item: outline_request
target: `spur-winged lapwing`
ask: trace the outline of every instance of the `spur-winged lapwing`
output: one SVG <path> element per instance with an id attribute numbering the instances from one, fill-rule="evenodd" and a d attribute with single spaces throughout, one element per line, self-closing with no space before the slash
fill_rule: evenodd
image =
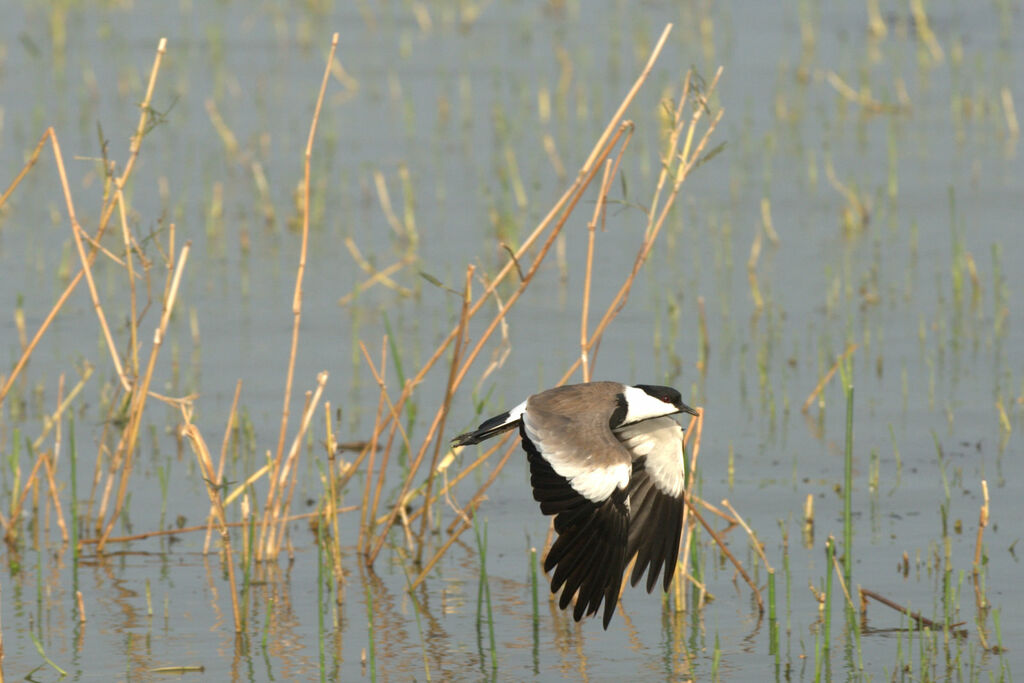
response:
<path id="1" fill-rule="evenodd" d="M 575 596 L 574 620 L 596 613 L 604 600 L 603 626 L 607 629 L 617 602 L 623 574 L 631 558 L 637 556 L 630 583 L 635 586 L 647 571 L 647 592 L 652 592 L 662 571 L 664 590 L 670 585 L 678 556 L 684 504 L 684 471 L 681 427 L 670 415 L 684 412 L 696 415 L 696 411 L 682 402 L 680 392 L 668 387 L 647 385 L 630 386 L 614 382 L 595 382 L 558 387 L 534 395 L 511 410 L 483 422 L 476 430 L 454 437 L 453 446 L 470 445 L 517 427 L 530 464 L 532 489 L 544 515 L 555 515 L 554 528 L 558 535 L 543 563 L 545 572 L 553 570 L 551 592 L 561 591 L 559 606 L 564 610 Z"/>

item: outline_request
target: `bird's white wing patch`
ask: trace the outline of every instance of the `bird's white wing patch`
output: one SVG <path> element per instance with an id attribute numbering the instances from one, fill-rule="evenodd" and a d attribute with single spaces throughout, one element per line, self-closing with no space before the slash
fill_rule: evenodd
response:
<path id="1" fill-rule="evenodd" d="M 682 495 L 684 486 L 684 468 L 682 450 L 683 429 L 672 417 L 661 417 L 625 426 L 615 430 L 615 434 L 623 444 L 632 454 L 634 458 L 646 457 L 645 468 L 652 481 L 659 490 L 667 495 L 678 498 Z"/>
<path id="2" fill-rule="evenodd" d="M 596 464 L 592 454 L 574 448 L 571 436 L 560 438 L 549 435 L 545 437 L 539 434 L 526 412 L 523 419 L 526 435 L 557 474 L 567 479 L 574 490 L 592 502 L 605 501 L 617 488 L 624 489 L 628 486 L 631 473 L 631 463 L 625 461 L 603 466 Z"/>

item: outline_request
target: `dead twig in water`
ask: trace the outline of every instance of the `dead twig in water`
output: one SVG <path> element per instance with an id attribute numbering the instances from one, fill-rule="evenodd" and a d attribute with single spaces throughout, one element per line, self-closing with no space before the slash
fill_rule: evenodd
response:
<path id="1" fill-rule="evenodd" d="M 871 590 L 859 587 L 861 610 L 861 615 L 866 615 L 867 605 L 865 598 L 870 598 L 878 602 L 904 614 L 915 621 L 920 626 L 924 626 L 934 630 L 942 630 L 944 625 L 927 618 L 917 612 L 911 610 Z M 967 622 L 957 622 L 949 625 L 950 631 L 960 637 L 965 637 L 968 632 L 964 629 L 957 629 L 962 626 Z"/>

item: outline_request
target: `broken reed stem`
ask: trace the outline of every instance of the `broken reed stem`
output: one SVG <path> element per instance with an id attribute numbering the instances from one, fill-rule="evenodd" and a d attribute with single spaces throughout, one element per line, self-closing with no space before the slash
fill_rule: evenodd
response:
<path id="1" fill-rule="evenodd" d="M 759 590 L 746 571 L 731 552 L 718 534 L 699 513 L 687 493 L 685 497 L 687 507 L 710 535 L 722 551 L 734 566 L 744 579 L 753 592 L 759 607 L 759 611 L 763 614 L 764 610 L 764 604 L 763 599 Z"/>
<path id="2" fill-rule="evenodd" d="M 856 351 L 858 347 L 858 343 L 851 343 L 837 359 L 833 365 L 822 378 L 806 399 L 801 409 L 804 414 L 808 413 L 810 406 L 814 400 L 821 392 L 840 366 L 850 354 Z"/>
<path id="3" fill-rule="evenodd" d="M 475 268 L 472 264 L 466 269 L 465 285 L 459 325 L 459 329 L 454 346 L 444 398 L 440 411 L 440 417 L 432 459 L 427 474 L 425 490 L 423 494 L 425 513 L 422 518 L 416 554 L 416 564 L 422 564 L 422 553 L 430 516 L 430 508 L 428 504 L 442 444 L 445 444 L 444 429 L 455 389 L 456 370 L 459 366 L 461 353 L 468 344 L 468 311 L 472 298 L 472 279 Z"/>
<path id="4" fill-rule="evenodd" d="M 760 557 L 766 569 L 769 573 L 773 573 L 774 571 L 767 558 L 762 545 L 755 533 L 732 506 L 727 499 L 722 499 L 722 505 L 727 508 L 734 517 L 736 521 L 747 533 L 755 550 Z"/>
<path id="5" fill-rule="evenodd" d="M 848 605 L 851 610 L 855 610 L 844 576 L 844 569 L 840 566 L 838 557 L 834 554 L 834 547 L 832 554 L 831 552 L 833 568 L 837 576 L 839 583 Z M 834 538 L 830 537 L 830 541 L 834 542 Z"/>
<path id="6" fill-rule="evenodd" d="M 136 442 L 146 401 L 156 362 L 175 302 L 182 275 L 190 250 L 191 242 L 186 242 L 179 255 L 169 289 L 165 296 L 163 311 L 159 325 L 154 334 L 153 344 L 145 374 L 140 385 L 133 390 L 128 424 L 124 430 L 113 462 L 122 462 L 121 477 L 115 506 L 97 548 L 97 552 L 102 552 L 105 538 L 109 536 L 122 509 L 132 468 Z M 112 469 L 111 476 L 116 473 Z"/>
<path id="7" fill-rule="evenodd" d="M 131 139 L 129 157 L 121 176 L 116 180 L 118 188 L 123 189 L 132 172 L 141 147 L 142 140 L 146 132 L 151 110 L 150 103 L 163 56 L 166 51 L 166 38 L 161 38 L 151 71 L 146 93 L 140 106 L 140 118 L 135 134 Z M 42 337 L 77 286 L 85 274 L 85 270 L 79 270 L 65 288 L 25 349 L 0 390 L 0 403 L 1 405 L 17 377 L 24 368 Z M 57 139 L 55 130 L 50 126 L 44 133 L 29 160 L 0 199 L 0 208 L 4 205 L 13 191 L 36 163 L 46 140 L 50 140 L 52 146 L 56 149 Z M 114 207 L 114 200 L 110 199 L 103 208 L 95 237 L 90 239 L 92 246 L 87 258 L 89 265 L 93 263 L 99 251 L 99 242 L 106 229 Z M 65 200 L 70 206 L 72 201 L 66 182 L 62 182 L 62 188 L 65 193 Z M 58 159 L 59 172 L 65 177 L 62 162 Z"/>
<path id="8" fill-rule="evenodd" d="M 184 422 L 183 431 L 191 443 L 199 464 L 219 529 L 225 556 L 223 563 L 227 568 L 235 629 L 235 633 L 241 633 L 245 626 L 241 617 L 236 586 L 235 573 L 231 541 L 221 495 L 221 481 L 214 469 L 207 446 L 197 427 L 191 421 L 191 408 L 181 407 Z"/>
<path id="9" fill-rule="evenodd" d="M 225 429 L 216 476 L 216 480 L 218 483 L 223 481 L 223 473 L 227 450 L 229 445 L 232 432 L 233 432 L 236 418 L 236 413 L 242 385 L 242 381 L 240 377 L 236 383 L 236 388 Z M 207 532 L 204 541 L 203 554 L 207 554 L 209 549 L 209 543 L 214 523 L 214 515 L 215 511 L 211 502 L 211 508 L 208 515 Z"/>
<path id="10" fill-rule="evenodd" d="M 280 471 L 282 461 L 290 411 L 290 398 L 293 382 L 302 311 L 302 289 L 308 245 L 310 208 L 311 202 L 311 158 L 314 139 L 327 84 L 339 37 L 338 33 L 334 33 L 311 123 L 304 155 L 303 216 L 300 251 L 292 303 L 293 325 L 290 351 L 286 379 L 279 435 L 274 465 L 275 474 Z"/>
<path id="11" fill-rule="evenodd" d="M 878 602 L 904 614 L 917 623 L 918 627 L 924 626 L 936 631 L 940 631 L 944 629 L 945 625 L 941 623 L 934 621 L 875 592 L 864 588 L 859 588 L 861 608 L 861 613 L 865 615 L 867 607 L 867 602 L 864 598 L 871 598 Z M 966 635 L 966 630 L 955 630 L 966 622 L 957 622 L 949 625 L 950 632 L 962 637 Z"/>
<path id="12" fill-rule="evenodd" d="M 976 601 L 976 607 L 979 611 L 989 606 L 980 586 L 980 580 L 982 556 L 982 545 L 984 530 L 988 524 L 989 518 L 989 495 L 987 481 L 983 479 L 981 483 L 983 495 L 983 502 L 979 512 L 979 518 L 974 559 L 972 571 L 972 577 Z"/>
<path id="13" fill-rule="evenodd" d="M 723 531 L 723 533 L 728 532 L 733 526 L 739 526 L 739 520 L 736 518 L 722 511 L 709 502 L 697 496 L 691 496 L 692 500 L 725 521 L 731 526 Z"/>

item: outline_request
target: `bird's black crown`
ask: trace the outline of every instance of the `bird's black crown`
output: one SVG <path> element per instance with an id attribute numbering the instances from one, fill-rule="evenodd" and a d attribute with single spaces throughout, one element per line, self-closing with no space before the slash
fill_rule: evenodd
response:
<path id="1" fill-rule="evenodd" d="M 685 405 L 682 400 L 680 392 L 671 387 L 655 385 L 638 384 L 637 387 L 649 395 L 660 400 L 680 408 Z"/>

